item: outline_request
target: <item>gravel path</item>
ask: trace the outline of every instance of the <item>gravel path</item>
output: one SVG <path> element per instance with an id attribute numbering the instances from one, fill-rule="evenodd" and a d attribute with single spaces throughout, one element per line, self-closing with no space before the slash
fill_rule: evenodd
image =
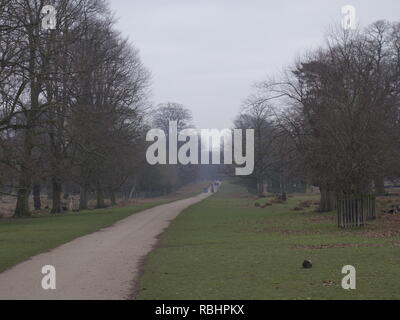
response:
<path id="1" fill-rule="evenodd" d="M 129 299 L 132 295 L 140 268 L 142 258 L 150 252 L 157 241 L 157 237 L 182 210 L 204 199 L 210 195 L 205 193 L 192 198 L 181 200 L 146 210 L 135 214 L 118 222 L 114 225 L 96 232 L 76 239 L 46 253 L 40 254 L 0 274 L 0 299 L 100 299 Z M 42 289 L 41 283 L 44 276 L 41 272 L 44 265 L 53 265 L 56 270 L 56 290 L 46 290 Z"/>

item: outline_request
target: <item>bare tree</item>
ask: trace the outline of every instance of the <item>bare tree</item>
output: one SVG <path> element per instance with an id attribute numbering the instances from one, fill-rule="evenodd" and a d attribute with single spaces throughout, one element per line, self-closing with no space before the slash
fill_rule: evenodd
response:
<path id="1" fill-rule="evenodd" d="M 262 95 L 259 101 L 272 102 L 278 107 L 278 120 L 292 138 L 312 182 L 320 187 L 321 193 L 320 211 L 329 211 L 335 208 L 336 195 L 361 195 L 371 192 L 375 179 L 375 189 L 382 184 L 385 169 L 398 148 L 392 133 L 398 131 L 398 76 L 398 53 L 393 28 L 390 24 L 379 20 L 364 31 L 353 31 L 337 30 L 331 33 L 327 40 L 327 46 L 303 57 L 278 80 L 272 79 L 260 85 Z"/>
<path id="2" fill-rule="evenodd" d="M 192 116 L 191 112 L 184 106 L 178 103 L 168 102 L 169 103 L 159 104 L 157 107 L 152 118 L 152 123 L 154 127 L 162 129 L 167 135 L 169 131 L 169 121 L 176 121 L 177 125 L 178 131 L 180 131 L 191 126 Z"/>

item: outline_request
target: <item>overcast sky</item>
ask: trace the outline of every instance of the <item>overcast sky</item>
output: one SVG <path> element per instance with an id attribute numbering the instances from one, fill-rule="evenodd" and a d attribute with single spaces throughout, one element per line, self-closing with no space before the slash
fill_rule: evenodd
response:
<path id="1" fill-rule="evenodd" d="M 324 0 L 110 0 L 111 8 L 119 19 L 118 27 L 135 45 L 140 51 L 143 62 L 153 74 L 152 99 L 156 104 L 169 101 L 183 104 L 192 110 L 195 124 L 198 128 L 216 128 L 220 129 L 231 127 L 232 121 L 239 111 L 243 100 L 251 93 L 253 84 L 277 73 L 303 52 L 323 44 L 323 37 L 330 25 L 341 24 L 341 7 L 350 3 L 357 9 L 357 21 L 362 27 L 378 19 L 400 20 L 400 0 L 356 0 L 352 1 Z"/>

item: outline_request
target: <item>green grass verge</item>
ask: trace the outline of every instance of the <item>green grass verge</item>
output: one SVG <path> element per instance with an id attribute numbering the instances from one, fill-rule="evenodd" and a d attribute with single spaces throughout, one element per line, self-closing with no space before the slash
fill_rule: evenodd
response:
<path id="1" fill-rule="evenodd" d="M 287 204 L 275 204 L 264 209 L 254 207 L 255 200 L 249 196 L 239 187 L 234 185 L 224 184 L 219 193 L 185 210 L 171 225 L 161 237 L 159 245 L 146 259 L 138 293 L 138 299 L 400 299 L 400 238 L 398 232 L 384 233 L 387 228 L 399 228 L 393 222 L 385 223 L 379 220 L 362 229 L 342 230 L 336 227 L 333 213 L 321 214 L 314 212 L 316 208 L 309 208 L 302 211 L 292 211 L 301 201 L 318 198 L 306 196 L 290 197 Z M 357 271 L 357 289 L 348 291 L 341 288 L 341 281 L 344 276 L 341 272 L 344 265 L 353 265 Z M 314 265 L 312 269 L 302 269 L 301 265 L 304 259 L 311 259 Z"/>
<path id="2" fill-rule="evenodd" d="M 204 187 L 208 182 L 203 181 L 191 184 L 182 188 L 170 196 L 158 198 L 154 200 L 121 208 L 108 208 L 104 209 L 83 211 L 78 213 L 71 213 L 52 215 L 39 215 L 24 219 L 0 219 L 0 272 L 37 254 L 47 251 L 81 236 L 91 233 L 112 225 L 118 221 L 140 211 L 173 201 L 189 197 L 201 193 Z"/>
<path id="3" fill-rule="evenodd" d="M 87 211 L 83 211 L 79 213 L 73 213 L 54 215 L 48 215 L 22 219 L 0 219 L 0 272 L 14 265 L 27 259 L 32 256 L 46 251 L 84 235 L 112 225 L 116 222 L 132 214 L 155 206 L 164 202 L 154 202 L 152 203 L 137 204 L 133 206 L 121 208 L 113 208 Z"/>

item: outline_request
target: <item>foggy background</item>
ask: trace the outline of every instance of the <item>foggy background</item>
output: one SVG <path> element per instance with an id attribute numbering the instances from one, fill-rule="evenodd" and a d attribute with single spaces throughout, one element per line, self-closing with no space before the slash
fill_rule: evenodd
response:
<path id="1" fill-rule="evenodd" d="M 143 62 L 151 71 L 153 76 L 152 99 L 156 104 L 168 101 L 180 102 L 192 110 L 195 124 L 199 128 L 222 128 L 231 127 L 233 119 L 240 109 L 241 103 L 249 94 L 254 83 L 265 79 L 267 74 L 274 74 L 293 61 L 296 56 L 320 45 L 329 26 L 341 23 L 341 7 L 348 4 L 355 6 L 359 25 L 364 26 L 378 19 L 395 20 L 399 18 L 400 8 L 400 0 L 363 1 L 338 1 L 304 0 L 300 1 L 286 0 L 275 1 L 267 0 L 238 1 L 232 0 L 113 0 L 109 2 L 119 20 L 118 27 L 139 48 Z"/>

